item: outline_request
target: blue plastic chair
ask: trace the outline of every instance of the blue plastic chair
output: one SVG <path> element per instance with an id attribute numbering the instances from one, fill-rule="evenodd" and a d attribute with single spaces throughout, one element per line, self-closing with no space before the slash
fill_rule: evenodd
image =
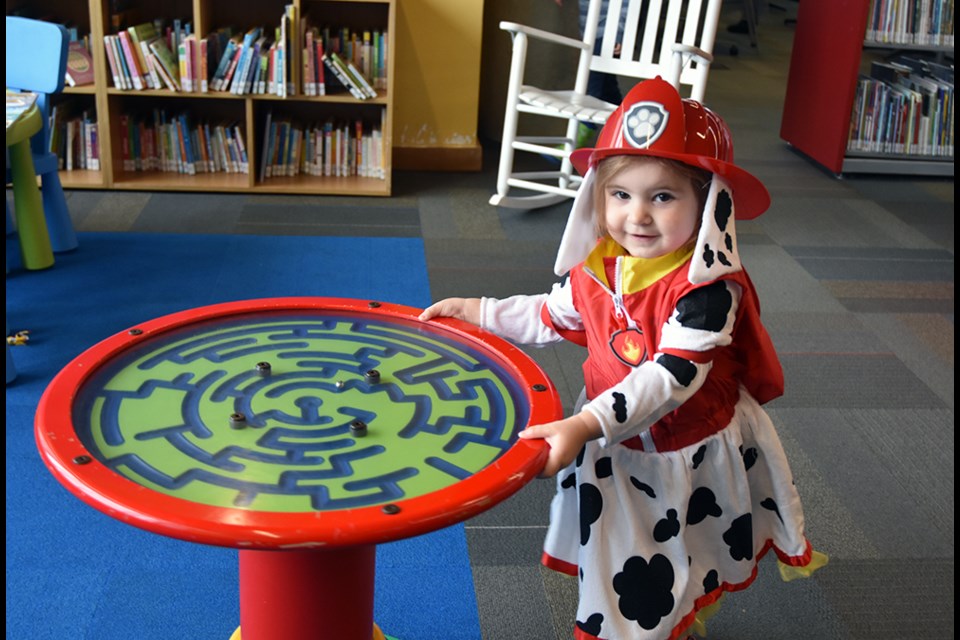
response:
<path id="1" fill-rule="evenodd" d="M 6 88 L 38 93 L 38 105 L 43 117 L 43 129 L 30 140 L 36 174 L 41 177 L 41 189 L 44 213 L 53 251 L 60 252 L 76 249 L 78 243 L 58 173 L 58 156 L 49 150 L 50 131 L 49 126 L 50 96 L 63 90 L 68 52 L 68 34 L 63 26 L 38 20 L 6 16 Z M 11 182 L 9 165 L 6 171 L 7 185 Z"/>

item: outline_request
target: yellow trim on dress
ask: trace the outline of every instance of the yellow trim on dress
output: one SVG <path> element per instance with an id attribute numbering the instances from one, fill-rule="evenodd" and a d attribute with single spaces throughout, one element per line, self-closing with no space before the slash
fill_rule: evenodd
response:
<path id="1" fill-rule="evenodd" d="M 810 578 L 813 572 L 828 564 L 829 558 L 826 554 L 811 549 L 811 560 L 805 566 L 791 566 L 777 559 L 779 570 L 782 580 L 786 582 L 799 578 Z M 715 602 L 698 610 L 692 623 L 679 637 L 689 637 L 698 636 L 702 638 L 707 638 L 706 622 L 718 613 L 721 605 L 727 594 L 723 593 Z"/>
<path id="2" fill-rule="evenodd" d="M 811 561 L 803 566 L 792 566 L 778 560 L 778 565 L 781 577 L 784 582 L 787 582 L 797 578 L 809 578 L 813 572 L 827 564 L 829 559 L 827 555 L 818 551 L 812 550 Z"/>

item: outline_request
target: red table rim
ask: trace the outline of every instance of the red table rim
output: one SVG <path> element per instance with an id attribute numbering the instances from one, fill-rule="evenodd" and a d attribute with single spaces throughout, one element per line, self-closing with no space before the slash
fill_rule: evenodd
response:
<path id="1" fill-rule="evenodd" d="M 205 544 L 252 549 L 303 549 L 380 543 L 422 534 L 469 519 L 513 494 L 543 469 L 549 447 L 543 440 L 520 440 L 485 469 L 449 487 L 396 503 L 400 510 L 390 514 L 382 505 L 323 512 L 287 513 L 246 510 L 206 505 L 155 492 L 120 475 L 97 460 L 78 439 L 71 417 L 74 400 L 83 383 L 106 362 L 138 342 L 201 321 L 268 311 L 319 311 L 376 313 L 376 317 L 416 320 L 422 309 L 385 302 L 323 297 L 284 297 L 228 302 L 182 311 L 145 322 L 103 340 L 75 358 L 55 376 L 41 398 L 35 418 L 35 434 L 40 454 L 51 473 L 78 498 L 116 519 L 162 535 Z M 429 321 L 471 342 L 483 345 L 485 353 L 525 382 L 530 411 L 529 425 L 560 419 L 563 410 L 556 388 L 540 367 L 516 346 L 471 324 L 450 318 Z"/>

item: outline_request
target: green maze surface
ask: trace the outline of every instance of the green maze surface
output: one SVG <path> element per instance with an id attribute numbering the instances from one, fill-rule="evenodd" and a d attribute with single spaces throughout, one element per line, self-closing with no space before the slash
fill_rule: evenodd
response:
<path id="1" fill-rule="evenodd" d="M 489 465 L 516 441 L 516 433 L 526 425 L 529 411 L 522 387 L 486 348 L 439 326 L 400 319 L 372 319 L 360 313 L 279 312 L 253 314 L 199 324 L 146 339 L 107 363 L 81 386 L 72 417 L 81 440 L 97 459 L 136 483 L 184 500 L 208 505 L 276 512 L 322 511 L 380 505 L 427 494 L 449 486 Z M 350 428 L 357 420 L 366 424 L 366 434 L 358 437 Z M 256 370 L 262 361 L 270 364 L 269 375 Z M 231 414 L 243 414 L 245 420 L 237 424 Z M 371 370 L 379 372 L 379 381 L 368 375 Z"/>

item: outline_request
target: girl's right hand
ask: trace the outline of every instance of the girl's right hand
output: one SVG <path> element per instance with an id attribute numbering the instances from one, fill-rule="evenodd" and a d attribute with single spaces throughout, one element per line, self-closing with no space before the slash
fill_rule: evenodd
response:
<path id="1" fill-rule="evenodd" d="M 448 298 L 437 302 L 425 309 L 419 316 L 419 320 L 426 321 L 436 317 L 453 317 L 470 323 L 479 326 L 480 322 L 480 298 Z"/>
<path id="2" fill-rule="evenodd" d="M 528 427 L 518 434 L 521 439 L 544 439 L 550 446 L 547 462 L 539 477 L 552 477 L 573 462 L 587 441 L 597 439 L 603 435 L 599 420 L 590 411 L 581 411 L 580 413 L 561 420 Z"/>

